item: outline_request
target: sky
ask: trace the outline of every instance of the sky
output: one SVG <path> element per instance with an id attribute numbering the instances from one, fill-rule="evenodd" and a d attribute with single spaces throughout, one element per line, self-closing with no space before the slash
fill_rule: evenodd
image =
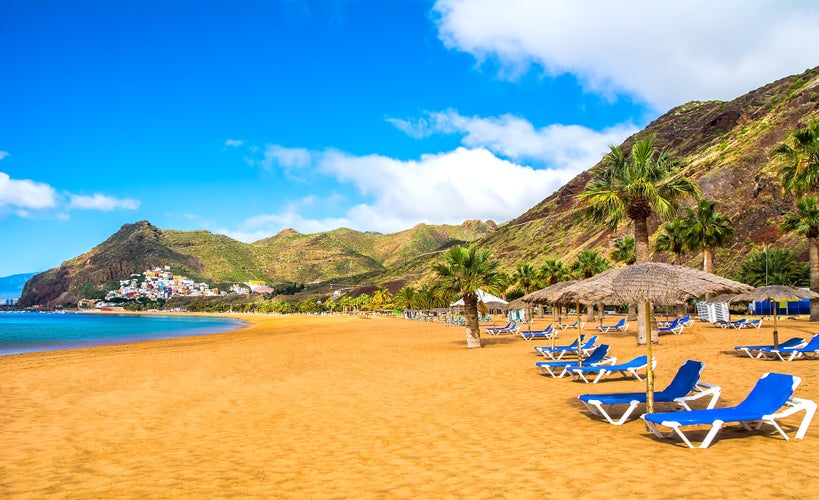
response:
<path id="1" fill-rule="evenodd" d="M 819 2 L 804 0 L 651 1 L 647 0 L 199 0 L 1 0 L 0 17 L 0 276 L 44 271 L 95 247 L 125 224 L 145 219 L 161 229 L 206 230 L 250 243 L 291 227 L 306 234 L 342 227 L 390 234 L 420 224 L 458 224 L 469 219 L 506 221 L 520 215 L 599 160 L 605 152 L 672 108 L 692 100 L 733 99 L 765 84 L 819 64 L 814 47 L 819 47 Z"/>

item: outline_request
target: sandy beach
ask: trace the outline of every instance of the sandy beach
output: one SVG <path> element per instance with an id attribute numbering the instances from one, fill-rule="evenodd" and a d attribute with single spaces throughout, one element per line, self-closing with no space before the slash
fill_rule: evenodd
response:
<path id="1" fill-rule="evenodd" d="M 750 497 L 805 498 L 818 496 L 819 422 L 815 422 L 804 441 L 786 441 L 773 432 L 746 433 L 731 423 L 708 450 L 690 450 L 677 440 L 657 440 L 638 419 L 617 427 L 592 417 L 575 397 L 581 393 L 643 390 L 645 383 L 613 377 L 594 385 L 539 376 L 533 347 L 545 342 L 526 342 L 519 336 L 484 337 L 484 349 L 466 349 L 463 328 L 393 318 L 240 316 L 253 324 L 249 328 L 224 334 L 99 348 L 0 357 L 0 496 L 7 498 L 189 497 L 394 498 L 509 498 Z M 731 348 L 736 344 L 771 343 L 771 323 L 767 320 L 761 329 L 725 330 L 698 323 L 679 336 L 664 335 L 656 348 L 658 389 L 664 387 L 685 359 L 706 361 L 703 380 L 724 387 L 719 407 L 739 403 L 764 371 L 795 374 L 803 379 L 795 395 L 819 401 L 819 360 L 784 363 L 737 357 Z M 621 362 L 644 352 L 632 333 L 601 336 Z M 819 332 L 818 326 L 799 319 L 780 322 L 780 340 Z M 784 420 L 792 437 L 802 414 Z M 560 343 L 571 342 L 571 334 L 563 333 Z"/>

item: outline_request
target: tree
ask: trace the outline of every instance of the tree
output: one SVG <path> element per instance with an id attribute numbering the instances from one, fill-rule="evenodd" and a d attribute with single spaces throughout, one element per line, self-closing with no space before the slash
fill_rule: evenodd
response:
<path id="1" fill-rule="evenodd" d="M 699 186 L 681 175 L 679 163 L 672 160 L 665 151 L 656 151 L 654 136 L 635 141 L 628 159 L 620 147 L 613 146 L 603 159 L 602 165 L 593 171 L 594 178 L 576 198 L 583 206 L 583 214 L 595 223 L 605 223 L 613 230 L 627 218 L 633 223 L 634 231 L 636 262 L 642 263 L 650 261 L 647 220 L 653 212 L 662 220 L 669 220 L 676 215 L 679 201 L 698 197 L 700 193 Z M 638 343 L 645 343 L 648 329 L 645 324 L 645 314 L 638 314 Z M 652 332 L 652 341 L 658 341 L 657 333 Z M 638 304 L 638 312 L 642 312 L 644 304 Z"/>
<path id="2" fill-rule="evenodd" d="M 815 196 L 805 196 L 797 201 L 796 209 L 786 213 L 781 226 L 783 231 L 797 233 L 807 238 L 808 242 L 810 279 L 810 290 L 819 292 L 819 248 L 817 240 L 819 236 L 819 204 Z M 819 301 L 811 299 L 810 320 L 815 321 L 819 320 Z"/>
<path id="3" fill-rule="evenodd" d="M 688 240 L 687 231 L 683 220 L 678 218 L 670 222 L 665 223 L 660 234 L 654 243 L 654 252 L 670 252 L 674 254 L 674 264 L 679 265 L 682 263 L 682 256 L 688 248 Z"/>
<path id="4" fill-rule="evenodd" d="M 609 256 L 614 262 L 622 262 L 628 265 L 632 264 L 636 261 L 635 248 L 635 241 L 633 237 L 629 236 L 626 236 L 615 240 L 614 248 L 611 252 Z"/>
<path id="5" fill-rule="evenodd" d="M 802 286 L 805 282 L 808 276 L 807 266 L 798 264 L 794 253 L 788 249 L 781 249 L 771 248 L 766 251 L 754 251 L 744 259 L 736 276 L 738 280 L 753 286 L 779 285 Z"/>
<path id="6" fill-rule="evenodd" d="M 369 302 L 372 310 L 376 310 L 387 309 L 392 307 L 392 301 L 393 297 L 389 290 L 383 286 L 379 286 L 377 290 L 373 292 Z"/>
<path id="7" fill-rule="evenodd" d="M 779 145 L 773 150 L 774 154 L 785 161 L 785 165 L 779 170 L 778 175 L 782 183 L 784 191 L 793 193 L 797 197 L 816 190 L 819 186 L 819 121 L 813 121 L 810 125 L 796 130 L 791 134 L 788 141 Z"/>
<path id="8" fill-rule="evenodd" d="M 662 220 L 669 220 L 676 215 L 678 202 L 699 196 L 700 190 L 696 184 L 680 175 L 679 163 L 670 159 L 665 151 L 656 151 L 653 136 L 635 142 L 628 159 L 620 147 L 613 146 L 603 159 L 602 165 L 593 171 L 594 178 L 576 198 L 584 206 L 583 213 L 595 223 L 603 223 L 614 229 L 627 218 L 634 224 L 634 231 L 636 262 L 648 262 L 650 258 L 648 238 L 647 218 L 654 213 Z"/>
<path id="9" fill-rule="evenodd" d="M 683 223 L 686 228 L 687 239 L 687 246 L 694 250 L 703 252 L 703 271 L 711 273 L 713 269 L 713 254 L 715 248 L 728 246 L 732 241 L 734 229 L 730 220 L 715 210 L 717 203 L 702 199 L 698 201 L 696 210 L 686 207 L 686 216 Z"/>
<path id="10" fill-rule="evenodd" d="M 418 296 L 414 287 L 408 285 L 401 288 L 397 293 L 394 299 L 395 305 L 400 308 L 406 310 L 412 310 L 416 308 Z"/>
<path id="11" fill-rule="evenodd" d="M 480 288 L 490 293 L 497 293 L 497 275 L 499 262 L 491 260 L 489 250 L 479 250 L 474 243 L 467 246 L 456 245 L 443 254 L 444 262 L 437 263 L 432 267 L 437 276 L 438 287 L 442 290 L 461 294 L 464 300 L 464 310 L 466 318 L 466 333 L 467 347 L 472 348 L 481 347 L 478 313 L 478 299 L 477 290 Z"/>
<path id="12" fill-rule="evenodd" d="M 525 294 L 529 294 L 536 285 L 539 277 L 536 269 L 530 263 L 521 263 L 517 265 L 512 277 L 513 282 L 519 285 L 523 290 Z"/>
<path id="13" fill-rule="evenodd" d="M 540 277 L 542 284 L 549 286 L 568 279 L 569 275 L 569 269 L 565 266 L 561 260 L 551 259 L 547 259 L 544 264 L 540 269 Z"/>

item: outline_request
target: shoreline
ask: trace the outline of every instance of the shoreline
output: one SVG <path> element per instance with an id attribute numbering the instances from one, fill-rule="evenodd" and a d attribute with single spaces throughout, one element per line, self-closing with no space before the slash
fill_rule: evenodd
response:
<path id="1" fill-rule="evenodd" d="M 381 498 L 385 497 L 564 498 L 569 495 L 590 498 L 749 495 L 765 498 L 793 496 L 791 473 L 808 485 L 819 475 L 813 466 L 819 459 L 819 422 L 815 422 L 803 441 L 786 441 L 774 433 L 744 433 L 729 423 L 708 450 L 689 450 L 676 440 L 657 441 L 638 420 L 614 427 L 591 416 L 575 398 L 582 393 L 642 390 L 644 383 L 613 377 L 594 385 L 538 376 L 532 347 L 548 342 L 526 342 L 519 336 L 483 336 L 484 349 L 466 349 L 463 328 L 379 316 L 366 321 L 354 316 L 277 316 L 233 313 L 251 323 L 245 328 L 223 333 L 91 348 L 0 356 L 0 432 L 8 439 L 0 453 L 0 496 L 22 498 L 270 496 Z M 662 389 L 685 358 L 706 361 L 702 379 L 723 387 L 719 408 L 739 403 L 764 371 L 778 371 L 803 377 L 795 396 L 819 401 L 819 361 L 772 362 L 733 355 L 732 345 L 770 342 L 770 321 L 758 330 L 724 330 L 699 324 L 679 336 L 663 336 L 657 347 L 657 387 Z M 633 333 L 600 335 L 621 362 L 643 353 Z M 816 325 L 801 320 L 780 322 L 780 338 L 811 335 Z M 785 430 L 792 437 L 802 415 L 785 418 Z M 564 333 L 557 343 L 569 343 L 573 337 Z M 793 471 L 786 475 L 770 474 L 771 469 Z"/>

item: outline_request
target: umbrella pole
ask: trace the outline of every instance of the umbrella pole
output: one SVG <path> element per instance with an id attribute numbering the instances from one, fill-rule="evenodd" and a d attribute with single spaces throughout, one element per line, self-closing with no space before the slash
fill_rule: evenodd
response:
<path id="1" fill-rule="evenodd" d="M 645 302 L 645 319 L 647 338 L 646 346 L 647 354 L 646 389 L 646 399 L 647 413 L 653 413 L 654 405 L 654 375 L 653 370 L 652 335 L 650 318 L 651 310 L 651 302 Z"/>
<path id="2" fill-rule="evenodd" d="M 555 348 L 557 332 L 559 328 L 558 324 L 557 315 L 557 304 L 553 304 L 553 319 L 551 339 L 551 347 L 553 351 Z"/>
<path id="3" fill-rule="evenodd" d="M 580 319 L 580 302 L 578 298 L 576 301 L 576 313 L 577 318 L 576 321 L 578 333 L 578 343 L 577 347 L 578 355 L 578 366 L 582 367 L 583 356 L 582 347 L 582 329 Z"/>

